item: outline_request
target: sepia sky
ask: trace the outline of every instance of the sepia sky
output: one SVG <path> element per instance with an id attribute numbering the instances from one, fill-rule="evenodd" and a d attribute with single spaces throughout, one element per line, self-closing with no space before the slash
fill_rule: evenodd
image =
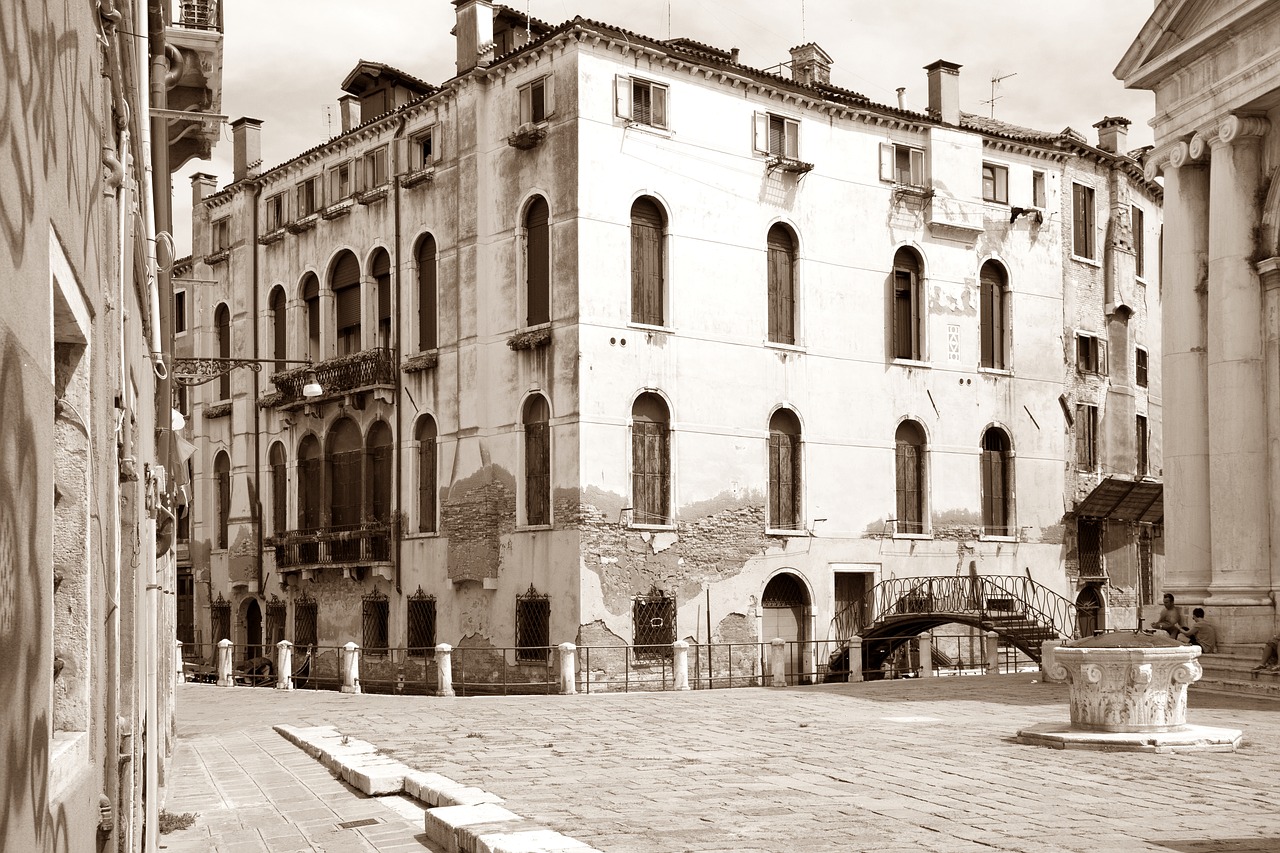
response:
<path id="1" fill-rule="evenodd" d="M 896 105 L 896 87 L 905 86 L 905 107 L 923 111 L 927 95 L 924 65 L 941 58 L 961 65 L 961 110 L 991 116 L 992 77 L 1008 75 L 996 88 L 995 118 L 1040 130 L 1058 131 L 1070 125 L 1095 143 L 1093 124 L 1108 114 L 1132 119 L 1128 148 L 1151 144 L 1152 94 L 1125 90 L 1111 73 L 1153 9 L 1152 0 L 980 0 L 670 0 L 510 0 L 506 3 L 554 26 L 579 15 L 657 38 L 686 37 L 722 48 L 740 48 L 742 64 L 765 69 L 788 60 L 790 47 L 814 40 L 833 57 L 832 82 L 884 104 Z M 340 131 L 337 104 L 341 82 L 359 60 L 380 61 L 437 84 L 454 76 L 453 3 L 442 0 L 224 0 L 225 29 L 222 112 L 232 119 L 245 116 L 261 119 L 264 168 L 274 167 Z M 220 188 L 230 182 L 232 149 L 228 125 L 211 161 L 189 161 L 174 178 L 174 232 L 180 253 L 190 251 L 189 176 L 197 171 L 216 175 Z"/>

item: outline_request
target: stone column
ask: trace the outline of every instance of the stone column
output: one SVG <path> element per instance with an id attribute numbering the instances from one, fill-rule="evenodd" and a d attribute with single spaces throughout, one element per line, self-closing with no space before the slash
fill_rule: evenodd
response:
<path id="1" fill-rule="evenodd" d="M 776 638 L 771 641 L 770 667 L 771 677 L 770 686 L 777 687 L 786 687 L 786 641 L 780 638 Z"/>
<path id="2" fill-rule="evenodd" d="M 446 643 L 441 643 L 435 647 L 438 676 L 437 696 L 454 696 L 455 694 L 452 684 L 451 657 L 452 647 Z"/>
<path id="3" fill-rule="evenodd" d="M 216 685 L 222 687 L 234 687 L 235 683 L 232 673 L 232 642 L 228 639 L 223 639 L 217 643 L 216 660 L 217 681 Z"/>
<path id="4" fill-rule="evenodd" d="M 560 694 L 565 695 L 574 695 L 576 691 L 576 645 L 570 642 L 564 642 L 558 645 L 560 653 Z"/>
<path id="5" fill-rule="evenodd" d="M 361 692 L 359 680 L 359 647 L 351 640 L 340 649 L 340 667 L 342 678 L 342 685 L 339 692 L 351 694 L 357 694 Z"/>
<path id="6" fill-rule="evenodd" d="M 932 636 L 928 631 L 918 634 L 920 676 L 923 678 L 932 677 L 933 673 L 932 660 Z"/>
<path id="7" fill-rule="evenodd" d="M 292 643 L 287 640 L 282 640 L 277 643 L 277 682 L 276 689 L 287 690 L 293 690 L 292 675 Z"/>
<path id="8" fill-rule="evenodd" d="M 1194 154 L 1186 142 L 1174 143 L 1164 167 L 1164 226 L 1162 283 L 1163 297 L 1163 356 L 1162 360 L 1165 560 L 1163 592 L 1172 592 L 1179 600 L 1202 601 L 1208 594 L 1211 560 L 1205 289 L 1208 242 L 1208 173 L 1200 159 L 1207 147 L 1199 141 Z"/>
<path id="9" fill-rule="evenodd" d="M 1223 120 L 1210 140 L 1213 150 L 1210 177 L 1210 224 L 1208 268 L 1208 380 L 1212 573 L 1208 599 L 1226 642 L 1250 641 L 1265 631 L 1271 624 L 1268 469 L 1263 349 L 1263 292 L 1252 260 L 1260 220 L 1259 192 L 1263 183 L 1261 137 L 1267 130 L 1266 120 L 1232 115 Z"/>
<path id="10" fill-rule="evenodd" d="M 999 674 L 999 635 L 994 631 L 989 631 L 985 633 L 985 640 L 986 674 L 990 675 Z"/>
<path id="11" fill-rule="evenodd" d="M 1272 496 L 1280 495 L 1280 257 L 1272 257 L 1255 264 L 1263 285 L 1265 312 L 1265 371 L 1267 418 L 1267 452 L 1269 491 Z M 1270 507 L 1270 541 L 1280 543 L 1280 500 L 1272 499 Z M 1274 562 L 1270 568 L 1269 585 L 1274 592 L 1280 584 L 1277 573 L 1280 569 Z"/>
<path id="12" fill-rule="evenodd" d="M 673 690 L 690 690 L 688 679 L 688 653 L 689 645 L 687 641 L 677 639 L 673 644 Z"/>
<path id="13" fill-rule="evenodd" d="M 862 648 L 863 642 L 860 636 L 855 635 L 850 639 L 848 652 L 849 656 L 848 661 L 849 669 L 848 682 L 859 682 L 863 681 L 863 672 L 862 665 L 863 659 Z"/>

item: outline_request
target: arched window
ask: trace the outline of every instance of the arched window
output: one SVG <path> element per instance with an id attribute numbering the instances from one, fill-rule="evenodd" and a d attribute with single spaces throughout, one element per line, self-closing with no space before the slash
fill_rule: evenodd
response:
<path id="1" fill-rule="evenodd" d="M 269 451 L 269 460 L 271 483 L 272 533 L 276 535 L 283 534 L 287 529 L 287 468 L 285 448 L 280 442 L 274 442 Z"/>
<path id="2" fill-rule="evenodd" d="M 795 344 L 796 319 L 795 278 L 796 244 L 789 230 L 781 224 L 775 224 L 768 233 L 768 341 L 789 344 Z"/>
<path id="3" fill-rule="evenodd" d="M 665 273 L 664 240 L 665 221 L 661 209 L 652 199 L 641 198 L 634 203 L 631 210 L 631 232 L 632 322 L 660 326 L 664 325 Z"/>
<path id="4" fill-rule="evenodd" d="M 418 506 L 419 520 L 418 529 L 422 532 L 435 532 L 437 525 L 437 508 L 436 504 L 437 486 L 437 427 L 433 417 L 424 414 L 418 421 L 415 431 L 415 437 L 418 444 Z"/>
<path id="5" fill-rule="evenodd" d="M 664 525 L 669 523 L 670 459 L 669 411 L 664 401 L 656 394 L 646 393 L 639 396 L 633 405 L 632 422 L 632 499 L 633 519 L 636 524 Z"/>
<path id="6" fill-rule="evenodd" d="M 992 426 L 984 433 L 982 441 L 981 463 L 983 520 L 984 534 L 1000 536 L 1012 536 L 1013 514 L 1013 462 L 1009 438 L 1003 430 Z"/>
<path id="7" fill-rule="evenodd" d="M 550 322 L 550 254 L 549 209 L 546 200 L 539 196 L 533 199 L 526 210 L 524 221 L 526 233 L 525 255 L 527 327 Z"/>
<path id="8" fill-rule="evenodd" d="M 353 421 L 345 418 L 336 422 L 327 439 L 326 463 L 328 476 L 330 524 L 336 528 L 356 527 L 361 521 L 361 499 L 362 495 L 361 464 L 362 442 L 359 429 Z"/>
<path id="9" fill-rule="evenodd" d="M 306 348 L 307 356 L 313 361 L 321 361 L 321 326 L 319 288 L 318 278 L 313 273 L 308 273 L 303 280 L 301 292 L 306 316 L 306 322 L 307 344 Z"/>
<path id="10" fill-rule="evenodd" d="M 337 352 L 338 356 L 352 354 L 361 351 L 361 300 L 359 263 L 354 254 L 346 250 L 339 256 L 333 267 L 330 286 L 334 294 Z"/>
<path id="11" fill-rule="evenodd" d="M 272 288 L 268 301 L 268 306 L 270 315 L 271 341 L 273 357 L 277 362 L 274 368 L 277 372 L 284 370 L 286 366 L 283 362 L 287 357 L 287 314 L 286 310 L 287 302 L 283 287 Z"/>
<path id="12" fill-rule="evenodd" d="M 214 319 L 215 333 L 218 358 L 230 358 L 231 353 L 229 308 L 226 304 L 222 302 L 215 310 Z M 231 396 L 230 370 L 219 376 L 219 400 L 229 400 Z"/>
<path id="13" fill-rule="evenodd" d="M 321 473 L 322 469 L 322 459 L 319 441 L 314 435 L 307 435 L 299 445 L 298 456 L 297 500 L 298 526 L 302 531 L 317 531 L 321 526 L 323 498 Z"/>
<path id="14" fill-rule="evenodd" d="M 988 261 L 982 267 L 980 273 L 980 337 L 981 343 L 980 366 L 985 368 L 1006 369 L 1006 300 L 1007 278 L 1001 265 L 993 261 Z"/>
<path id="15" fill-rule="evenodd" d="M 925 448 L 924 434 L 921 427 L 913 421 L 903 421 L 896 430 L 895 441 L 897 512 L 896 532 L 900 534 L 924 534 L 925 478 L 924 452 Z"/>
<path id="16" fill-rule="evenodd" d="M 385 421 L 378 420 L 370 428 L 366 441 L 367 462 L 364 474 L 367 495 L 366 504 L 367 513 L 375 521 L 385 523 L 391 519 L 392 456 L 393 445 L 391 429 Z"/>
<path id="17" fill-rule="evenodd" d="M 229 541 L 229 519 L 231 490 L 229 456 L 225 451 L 221 451 L 216 454 L 214 462 L 214 476 L 216 507 L 216 548 L 221 549 L 227 549 Z"/>
<path id="18" fill-rule="evenodd" d="M 540 395 L 533 395 L 526 402 L 523 413 L 525 485 L 524 503 L 526 525 L 547 525 L 551 523 L 550 497 L 550 474 L 551 464 L 550 453 L 549 408 L 546 398 Z"/>
<path id="19" fill-rule="evenodd" d="M 793 412 L 781 408 L 772 416 L 769 426 L 769 527 L 782 530 L 799 530 L 803 528 L 800 509 L 801 469 L 800 448 L 801 431 L 799 421 Z"/>
<path id="20" fill-rule="evenodd" d="M 428 234 L 423 237 L 418 244 L 416 255 L 418 271 L 418 321 L 419 351 L 427 351 L 438 347 L 437 321 L 438 301 L 437 270 L 437 250 L 435 238 Z"/>
<path id="21" fill-rule="evenodd" d="M 891 357 L 897 359 L 923 360 L 922 324 L 923 309 L 921 283 L 922 265 L 919 257 L 912 249 L 902 248 L 895 254 L 892 277 L 893 292 L 891 324 Z"/>
<path id="22" fill-rule="evenodd" d="M 377 347 L 385 349 L 390 348 L 392 335 L 392 292 L 390 258 L 386 249 L 378 249 L 371 260 L 370 274 L 373 279 L 376 291 L 378 324 L 377 325 Z"/>

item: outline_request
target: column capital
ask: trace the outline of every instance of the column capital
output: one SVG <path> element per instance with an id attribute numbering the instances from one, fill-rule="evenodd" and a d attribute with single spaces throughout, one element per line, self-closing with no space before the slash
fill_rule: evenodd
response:
<path id="1" fill-rule="evenodd" d="M 1203 136 L 1208 144 L 1215 148 L 1241 143 L 1258 141 L 1270 131 L 1270 122 L 1261 116 L 1229 114 L 1214 124 L 1198 132 L 1197 137 Z"/>
<path id="2" fill-rule="evenodd" d="M 1207 159 L 1210 152 L 1211 139 L 1216 138 L 1216 128 L 1208 130 L 1196 132 L 1191 138 L 1188 143 L 1187 152 L 1190 159 L 1198 161 Z"/>
<path id="3" fill-rule="evenodd" d="M 1192 136 L 1170 142 L 1155 149 L 1147 155 L 1147 178 L 1151 178 L 1170 169 L 1177 169 L 1189 166 L 1202 166 L 1207 152 L 1207 145 L 1200 145 L 1193 148 L 1196 137 Z"/>

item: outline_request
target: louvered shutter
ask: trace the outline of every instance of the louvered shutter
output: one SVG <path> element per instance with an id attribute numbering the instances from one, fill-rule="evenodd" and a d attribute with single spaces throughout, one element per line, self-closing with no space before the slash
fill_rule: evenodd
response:
<path id="1" fill-rule="evenodd" d="M 633 322 L 655 325 L 663 325 L 663 281 L 664 271 L 662 221 L 661 213 L 652 202 L 643 199 L 632 205 L 632 316 Z"/>
<path id="2" fill-rule="evenodd" d="M 770 230 L 768 238 L 768 288 L 769 340 L 778 343 L 795 344 L 794 295 L 794 244 L 784 228 L 776 226 Z"/>
<path id="3" fill-rule="evenodd" d="M 788 120 L 784 120 L 785 140 L 785 148 L 779 149 L 787 158 L 798 159 L 798 144 L 799 126 L 798 122 Z"/>
<path id="4" fill-rule="evenodd" d="M 667 127 L 666 111 L 666 100 L 667 90 L 665 86 L 654 85 L 650 87 L 651 93 L 651 123 L 656 127 L 664 128 Z"/>
<path id="5" fill-rule="evenodd" d="M 437 347 L 437 305 L 438 301 L 437 280 L 437 255 L 435 239 L 428 235 L 419 244 L 417 260 L 418 268 L 419 351 L 427 351 Z"/>
<path id="6" fill-rule="evenodd" d="M 895 181 L 894 170 L 894 146 L 889 143 L 881 143 L 879 147 L 880 155 L 880 180 L 891 182 Z"/>
<path id="7" fill-rule="evenodd" d="M 1073 184 L 1073 251 L 1077 256 L 1089 257 L 1088 220 L 1086 209 L 1085 187 L 1078 184 Z"/>
<path id="8" fill-rule="evenodd" d="M 527 325 L 532 326 L 549 322 L 549 293 L 550 287 L 549 272 L 549 209 L 544 199 L 538 197 L 530 206 L 526 216 L 527 231 L 526 244 L 527 306 Z"/>
<path id="9" fill-rule="evenodd" d="M 767 113 L 756 112 L 753 117 L 753 147 L 755 152 L 765 154 L 769 154 L 769 117 Z"/>
<path id="10" fill-rule="evenodd" d="M 631 79 L 625 75 L 616 75 L 615 80 L 616 113 L 619 117 L 628 120 L 632 118 L 632 88 Z"/>

